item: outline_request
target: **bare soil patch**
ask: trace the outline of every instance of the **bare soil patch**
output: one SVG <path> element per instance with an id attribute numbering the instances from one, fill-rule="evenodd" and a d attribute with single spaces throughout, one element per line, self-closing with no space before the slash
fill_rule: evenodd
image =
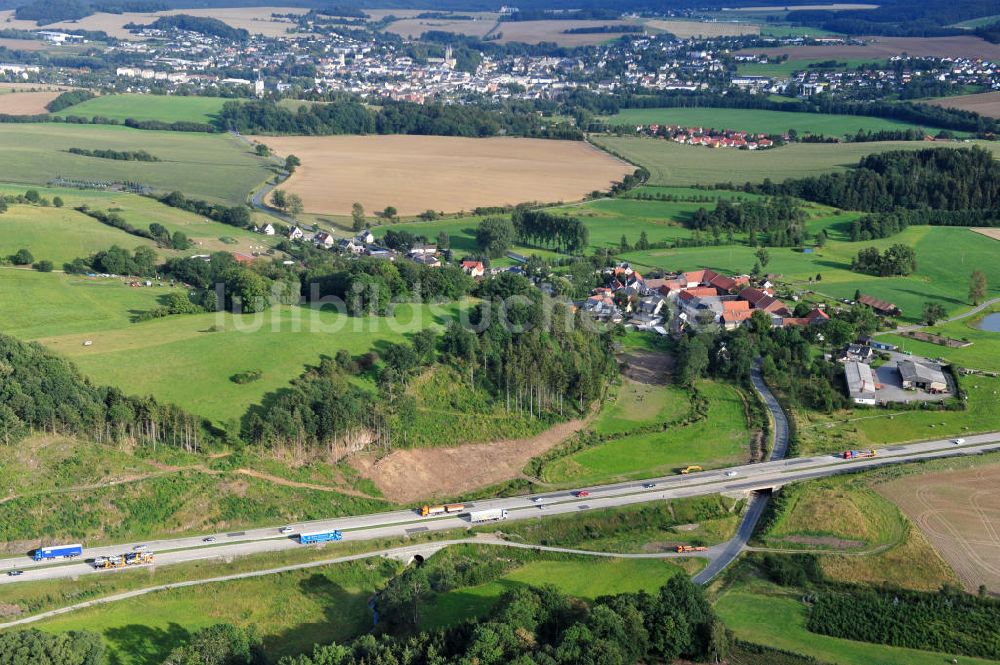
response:
<path id="1" fill-rule="evenodd" d="M 46 105 L 60 95 L 60 91 L 29 92 L 12 91 L 0 95 L 0 113 L 12 115 L 34 115 L 47 113 Z"/>
<path id="2" fill-rule="evenodd" d="M 973 36 L 965 36 L 922 38 L 880 37 L 860 37 L 866 44 L 860 46 L 843 44 L 811 45 L 788 47 L 773 47 L 740 51 L 741 54 L 759 53 L 774 56 L 787 53 L 790 60 L 818 60 L 842 58 L 868 58 L 879 60 L 906 53 L 912 56 L 984 58 L 994 60 L 1000 58 L 1000 45 L 992 44 Z"/>
<path id="3" fill-rule="evenodd" d="M 625 377 L 642 384 L 651 385 L 666 385 L 669 381 L 673 371 L 674 362 L 673 355 L 648 351 L 634 351 L 627 354 L 623 354 L 621 359 L 626 365 L 624 372 Z"/>
<path id="4" fill-rule="evenodd" d="M 752 23 L 720 22 L 665 20 L 653 20 L 646 23 L 649 27 L 669 32 L 682 39 L 694 37 L 707 37 L 753 35 L 760 34 L 760 26 Z"/>
<path id="5" fill-rule="evenodd" d="M 296 154 L 303 163 L 282 189 L 300 195 L 308 213 L 349 214 L 353 202 L 360 202 L 371 212 L 392 205 L 403 215 L 412 215 L 429 209 L 448 212 L 469 210 L 477 206 L 516 204 L 529 201 L 551 202 L 577 200 L 596 189 L 604 189 L 634 168 L 583 142 L 502 137 L 483 139 L 451 137 L 394 135 L 390 136 L 254 137 L 281 155 Z"/>
<path id="6" fill-rule="evenodd" d="M 1000 118 L 1000 91 L 950 97 L 927 100 L 926 103 L 946 108 L 956 108 L 974 112 L 987 117 Z"/>
<path id="7" fill-rule="evenodd" d="M 975 592 L 981 584 L 994 593 L 1000 593 L 1000 464 L 975 468 L 910 476 L 877 486 L 877 491 L 896 503 L 899 507 L 921 530 L 942 557 L 950 564 L 968 591 Z"/>
<path id="8" fill-rule="evenodd" d="M 533 437 L 516 440 L 508 440 L 482 444 L 469 444 L 448 448 L 426 448 L 394 451 L 378 461 L 372 456 L 357 456 L 350 462 L 363 476 L 372 480 L 387 499 L 399 503 L 410 503 L 421 500 L 452 497 L 519 477 L 525 464 L 532 458 L 559 444 L 586 426 L 588 419 L 578 419 L 559 424 Z"/>
<path id="9" fill-rule="evenodd" d="M 977 233 L 985 236 L 995 240 L 1000 240 L 1000 228 L 992 227 L 994 228 L 972 228 L 971 230 Z"/>

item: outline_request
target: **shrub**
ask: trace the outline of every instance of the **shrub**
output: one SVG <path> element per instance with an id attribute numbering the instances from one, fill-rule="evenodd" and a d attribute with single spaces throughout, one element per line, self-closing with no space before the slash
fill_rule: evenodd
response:
<path id="1" fill-rule="evenodd" d="M 230 378 L 233 382 L 241 385 L 250 383 L 259 380 L 262 376 L 263 372 L 259 369 L 255 369 L 237 373 Z"/>
<path id="2" fill-rule="evenodd" d="M 34 262 L 34 258 L 31 252 L 27 249 L 21 248 L 14 254 L 10 256 L 11 263 L 15 265 L 29 265 Z"/>
<path id="3" fill-rule="evenodd" d="M 33 264 L 34 269 L 40 272 L 51 272 L 54 267 L 52 261 L 46 260 L 42 260 Z"/>

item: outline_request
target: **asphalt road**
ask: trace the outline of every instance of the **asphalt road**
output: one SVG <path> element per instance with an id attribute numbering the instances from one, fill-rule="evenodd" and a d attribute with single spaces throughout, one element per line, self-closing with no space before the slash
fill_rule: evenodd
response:
<path id="1" fill-rule="evenodd" d="M 532 518 L 676 498 L 721 493 L 751 492 L 770 489 L 794 482 L 885 465 L 948 456 L 1000 451 L 1000 432 L 968 436 L 961 447 L 947 439 L 879 449 L 877 458 L 846 460 L 831 455 L 770 461 L 696 473 L 620 483 L 588 488 L 590 496 L 576 497 L 569 491 L 556 491 L 535 495 L 468 502 L 465 509 L 507 508 L 511 520 Z M 208 559 L 231 557 L 300 548 L 294 533 L 338 529 L 343 532 L 345 542 L 412 535 L 427 531 L 469 527 L 468 517 L 460 514 L 420 518 L 414 511 L 402 510 L 391 512 L 293 524 L 293 535 L 278 534 L 278 526 L 234 532 L 143 542 L 156 556 L 156 566 Z M 115 574 L 111 571 L 96 570 L 85 561 L 96 556 L 117 554 L 131 549 L 137 541 L 115 545 L 85 549 L 84 559 L 36 562 L 24 556 L 0 560 L 0 584 L 94 574 Z M 739 531 L 749 537 L 752 527 L 746 518 Z M 25 571 L 19 578 L 1 574 L 13 569 Z M 203 537 L 213 535 L 217 542 L 205 543 Z M 752 502 L 748 514 L 757 511 L 756 502 Z M 712 559 L 725 558 L 722 553 Z M 739 538 L 728 544 L 739 544 Z"/>

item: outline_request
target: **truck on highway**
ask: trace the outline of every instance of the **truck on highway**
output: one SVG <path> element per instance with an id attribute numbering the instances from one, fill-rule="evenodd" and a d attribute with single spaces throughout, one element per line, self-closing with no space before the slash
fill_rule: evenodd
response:
<path id="1" fill-rule="evenodd" d="M 425 505 L 420 508 L 419 513 L 422 517 L 444 514 L 458 513 L 465 510 L 464 504 L 442 504 L 440 505 Z"/>
<path id="2" fill-rule="evenodd" d="M 704 546 L 682 545 L 678 545 L 674 548 L 676 552 L 681 553 L 701 551 L 707 551 L 708 548 Z"/>
<path id="3" fill-rule="evenodd" d="M 847 450 L 843 452 L 843 459 L 852 459 L 871 458 L 876 457 L 877 453 L 873 448 L 869 450 Z"/>
<path id="4" fill-rule="evenodd" d="M 41 547 L 35 550 L 33 554 L 33 559 L 37 561 L 60 558 L 73 558 L 82 555 L 83 551 L 82 545 L 78 544 L 66 545 L 46 547 Z"/>
<path id="5" fill-rule="evenodd" d="M 330 531 L 324 531 L 299 534 L 299 540 L 300 544 L 320 543 L 322 542 L 341 541 L 343 538 L 342 532 L 338 530 L 332 530 Z"/>
<path id="6" fill-rule="evenodd" d="M 508 510 L 504 508 L 498 508 L 496 509 L 488 509 L 468 512 L 470 522 L 474 523 L 504 520 L 508 518 Z"/>
<path id="7" fill-rule="evenodd" d="M 93 562 L 94 567 L 98 569 L 116 569 L 140 565 L 148 565 L 154 563 L 154 554 L 147 551 L 133 552 L 116 555 L 96 557 Z"/>

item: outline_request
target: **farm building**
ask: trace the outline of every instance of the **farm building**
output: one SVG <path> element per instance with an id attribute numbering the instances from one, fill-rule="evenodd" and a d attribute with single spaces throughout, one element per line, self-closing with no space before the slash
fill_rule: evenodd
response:
<path id="1" fill-rule="evenodd" d="M 867 364 L 855 361 L 847 361 L 844 365 L 846 379 L 850 396 L 855 404 L 874 405 L 876 401 L 876 382 L 871 367 Z"/>
<path id="2" fill-rule="evenodd" d="M 858 301 L 874 310 L 878 314 L 885 316 L 899 316 L 902 312 L 895 304 L 867 295 L 861 295 Z"/>
<path id="3" fill-rule="evenodd" d="M 902 360 L 897 364 L 904 389 L 921 389 L 930 392 L 943 392 L 947 390 L 948 386 L 947 380 L 940 366 L 926 364 L 910 360 Z"/>

